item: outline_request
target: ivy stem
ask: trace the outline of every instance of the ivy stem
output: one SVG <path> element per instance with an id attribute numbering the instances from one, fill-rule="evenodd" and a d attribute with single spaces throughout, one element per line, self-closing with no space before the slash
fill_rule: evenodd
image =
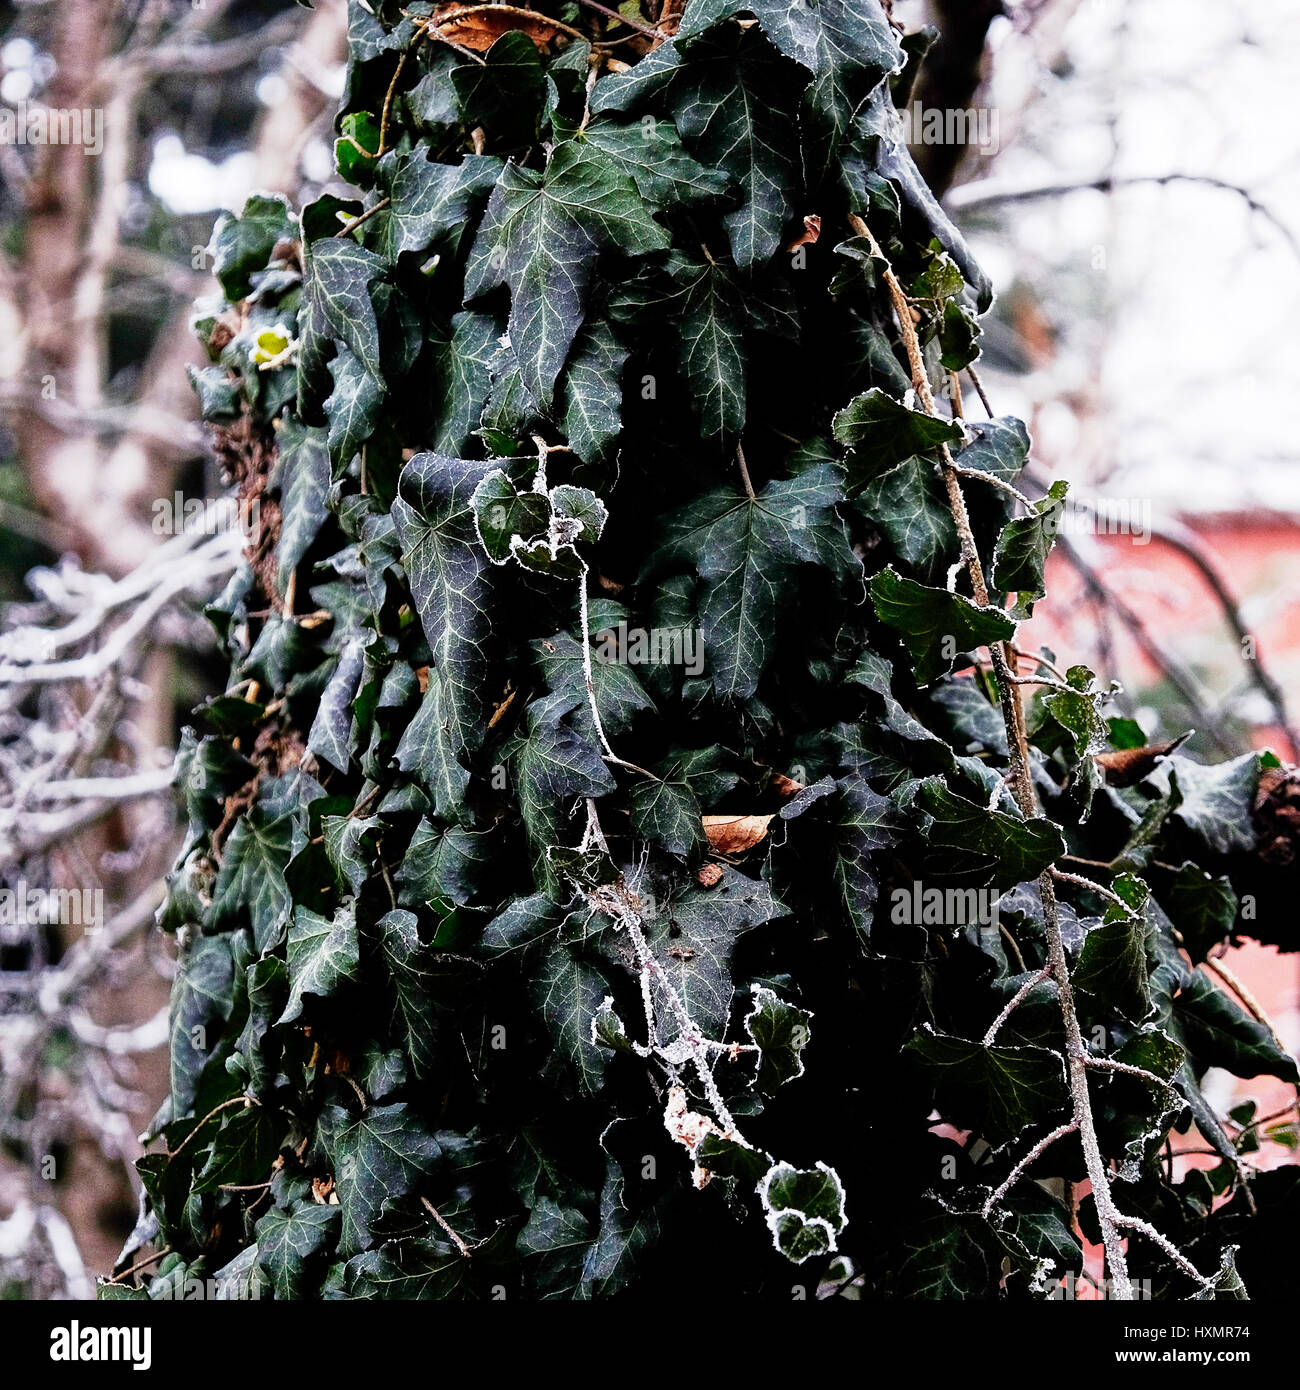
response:
<path id="1" fill-rule="evenodd" d="M 1101 1153 L 1091 1104 L 1086 1050 L 1079 1023 L 1059 919 L 1052 870 L 1042 872 L 1037 882 L 1044 911 L 1048 971 L 1055 983 L 1065 1031 L 1067 1071 L 1073 1111 L 1071 1129 L 1078 1130 L 1116 1300 L 1132 1302 L 1134 1295 L 1128 1272 L 1121 1228 L 1123 1224 L 1112 1197 L 1108 1169 Z M 1020 696 L 1012 678 L 1012 644 L 998 642 L 989 647 L 1011 759 L 1010 780 L 1018 804 L 1026 819 L 1037 817 L 1039 810 L 1032 780 L 1027 734 Z M 848 221 L 855 234 L 865 238 L 873 255 L 886 264 L 882 275 L 893 305 L 910 366 L 914 390 L 926 413 L 939 419 L 907 297 L 865 219 L 852 213 Z M 976 602 L 983 608 L 989 605 L 989 594 L 954 461 L 946 444 L 941 447 L 945 487 Z"/>
<path id="2" fill-rule="evenodd" d="M 348 236 L 371 217 L 391 204 L 391 197 L 385 196 L 369 208 L 346 224 L 337 232 L 333 234 L 335 238 L 342 238 Z"/>
<path id="3" fill-rule="evenodd" d="M 471 1249 L 463 1239 L 449 1224 L 427 1197 L 421 1196 L 422 1204 L 452 1241 L 463 1257 L 468 1258 L 471 1254 Z"/>
<path id="4" fill-rule="evenodd" d="M 991 1047 L 998 1032 L 1007 1019 L 1034 988 L 1051 977 L 1049 971 L 1045 966 L 1027 980 L 1007 1004 L 990 1026 L 983 1038 L 983 1046 Z"/>
<path id="5" fill-rule="evenodd" d="M 1077 1121 L 1072 1120 L 1050 1133 L 1033 1146 L 1021 1159 L 1003 1182 L 988 1198 L 983 1209 L 983 1213 L 986 1219 L 997 1204 L 1015 1184 L 1032 1162 L 1040 1156 L 1055 1141 L 1077 1131 Z"/>
<path id="6" fill-rule="evenodd" d="M 109 1280 L 108 1284 L 118 1284 L 132 1277 L 138 1272 L 159 1261 L 172 1252 L 172 1247 L 167 1245 L 154 1254 L 139 1261 L 126 1270 Z"/>
<path id="7" fill-rule="evenodd" d="M 169 1163 L 177 1157 L 212 1118 L 233 1106 L 247 1106 L 260 1103 L 250 1096 L 240 1095 L 221 1103 L 208 1112 L 185 1137 L 175 1150 L 170 1151 L 167 1155 Z"/>
<path id="8" fill-rule="evenodd" d="M 594 675 L 589 638 L 589 607 L 587 585 L 588 569 L 585 562 L 578 581 L 580 608 L 580 626 L 579 643 L 582 655 L 586 693 L 597 736 L 604 751 L 605 760 L 657 782 L 659 778 L 644 768 L 618 757 L 614 752 L 604 729 L 597 703 L 594 684 Z"/>
<path id="9" fill-rule="evenodd" d="M 749 499 L 752 503 L 757 500 L 756 495 L 748 469 L 742 446 L 738 441 L 737 446 L 737 460 L 744 488 Z"/>
<path id="10" fill-rule="evenodd" d="M 1204 963 L 1207 970 L 1216 975 L 1239 999 L 1245 1008 L 1259 1024 L 1268 1030 L 1279 1050 L 1285 1053 L 1288 1049 L 1279 1036 L 1278 1031 L 1268 1014 L 1241 980 L 1222 962 L 1208 957 Z"/>
<path id="11" fill-rule="evenodd" d="M 615 20 L 640 33 L 655 38 L 664 37 L 659 30 L 627 16 L 594 0 L 579 0 L 579 2 L 588 8 Z"/>

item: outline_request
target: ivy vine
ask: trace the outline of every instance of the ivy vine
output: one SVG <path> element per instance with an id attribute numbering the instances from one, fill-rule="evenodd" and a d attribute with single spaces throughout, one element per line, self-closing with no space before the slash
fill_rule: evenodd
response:
<path id="1" fill-rule="evenodd" d="M 1112 694 L 1088 669 L 1019 645 L 1068 496 L 1021 491 L 1030 440 L 1021 421 L 965 411 L 992 289 L 910 161 L 893 112 L 908 100 L 926 36 L 902 36 L 877 0 L 696 0 L 658 8 L 350 3 L 349 58 L 336 158 L 356 197 L 322 196 L 299 213 L 266 196 L 219 220 L 210 249 L 226 301 L 197 319 L 212 362 L 193 378 L 239 498 L 259 503 L 243 566 L 209 614 L 232 660 L 229 688 L 202 706 L 179 756 L 188 833 L 160 922 L 179 937 L 169 1092 L 140 1165 L 147 1205 L 120 1268 L 150 1241 L 168 1253 L 145 1277 L 104 1284 L 106 1296 L 156 1297 L 205 1274 L 232 1298 L 592 1298 L 617 1294 L 1036 1299 L 1083 1266 L 1083 1237 L 1103 1247 L 1114 1296 L 1231 1297 L 1288 1280 L 1275 1232 L 1300 1201 L 1295 1168 L 1254 1171 L 1260 1142 L 1295 1142 L 1287 1117 L 1219 1116 L 1201 1088 L 1208 1068 L 1298 1081 L 1295 1063 L 1212 955 L 1239 933 L 1278 940 L 1286 882 L 1269 808 L 1293 774 L 1266 753 L 1205 767 L 1107 710 Z M 1182 1174 L 1167 1157 L 1193 1125 L 1217 1166 Z"/>

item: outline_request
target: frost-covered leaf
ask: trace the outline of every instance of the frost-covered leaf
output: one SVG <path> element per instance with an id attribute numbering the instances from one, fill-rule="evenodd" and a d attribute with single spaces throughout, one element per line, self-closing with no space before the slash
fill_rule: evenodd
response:
<path id="1" fill-rule="evenodd" d="M 913 1037 L 904 1050 L 922 1066 L 933 1081 L 941 1109 L 959 1126 L 975 1128 L 992 1146 L 1000 1146 L 1028 1131 L 1039 1134 L 1050 1130 L 1068 1101 L 1063 1057 L 1045 1048 L 992 1046 L 926 1030 Z"/>
<path id="2" fill-rule="evenodd" d="M 764 1094 L 772 1094 L 785 1083 L 802 1075 L 804 1070 L 801 1054 L 811 1038 L 809 1024 L 812 1014 L 782 1000 L 771 990 L 763 986 L 755 986 L 753 1007 L 745 1018 L 745 1029 L 759 1050 L 755 1083 Z"/>

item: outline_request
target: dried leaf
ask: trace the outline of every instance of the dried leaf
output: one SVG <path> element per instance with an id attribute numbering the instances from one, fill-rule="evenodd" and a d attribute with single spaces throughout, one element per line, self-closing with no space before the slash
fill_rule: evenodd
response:
<path id="1" fill-rule="evenodd" d="M 737 854 L 749 849 L 767 836 L 767 827 L 773 816 L 769 814 L 742 816 L 703 816 L 702 821 L 705 833 L 713 849 L 721 854 Z"/>
<path id="2" fill-rule="evenodd" d="M 1159 761 L 1177 749 L 1185 740 L 1185 736 L 1167 743 L 1111 752 L 1095 755 L 1094 762 L 1104 770 L 1107 785 L 1114 787 L 1131 787 L 1149 775 Z"/>
<path id="3" fill-rule="evenodd" d="M 485 52 L 505 33 L 515 30 L 524 33 L 541 49 L 555 36 L 556 28 L 518 13 L 480 10 L 475 6 L 452 4 L 435 11 L 435 25 L 442 36 L 474 51 Z"/>

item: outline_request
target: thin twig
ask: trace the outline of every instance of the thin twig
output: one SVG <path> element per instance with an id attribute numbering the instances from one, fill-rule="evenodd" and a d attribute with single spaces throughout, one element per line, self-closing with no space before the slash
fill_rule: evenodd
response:
<path id="1" fill-rule="evenodd" d="M 115 1276 L 108 1281 L 109 1284 L 117 1284 L 132 1277 L 137 1273 L 162 1259 L 173 1251 L 169 1244 L 156 1253 L 138 1262 L 120 1274 Z"/>
<path id="2" fill-rule="evenodd" d="M 1218 977 L 1239 999 L 1246 1009 L 1257 1022 L 1268 1030 L 1276 1046 L 1283 1052 L 1287 1050 L 1279 1035 L 1278 1030 L 1267 1013 L 1245 984 L 1222 961 L 1210 958 L 1204 962 L 1206 969 Z"/>
<path id="3" fill-rule="evenodd" d="M 989 1028 L 983 1038 L 983 1045 L 987 1047 L 992 1046 L 998 1032 L 1007 1019 L 1037 985 L 1050 978 L 1050 972 L 1045 966 L 1026 981 L 1001 1011 Z"/>
<path id="4" fill-rule="evenodd" d="M 377 213 L 391 204 L 391 197 L 385 196 L 368 209 L 346 224 L 338 231 L 333 234 L 336 239 L 348 236 Z"/>
<path id="5" fill-rule="evenodd" d="M 738 441 L 737 446 L 737 460 L 742 480 L 748 499 L 752 502 L 756 501 L 756 495 L 747 466 L 742 446 Z"/>
<path id="6" fill-rule="evenodd" d="M 1078 1130 L 1077 1120 L 1073 1120 L 1053 1131 L 1041 1140 L 1018 1162 L 1004 1181 L 988 1198 L 983 1209 L 983 1214 L 987 1218 L 997 1204 L 1019 1179 L 1027 1168 L 1054 1142 Z"/>
<path id="7" fill-rule="evenodd" d="M 446 1233 L 456 1246 L 463 1257 L 469 1258 L 471 1254 L 471 1248 L 448 1223 L 427 1197 L 421 1196 L 421 1202 L 438 1224 Z"/>
<path id="8" fill-rule="evenodd" d="M 169 1162 L 173 1161 L 212 1118 L 226 1110 L 235 1106 L 244 1106 L 261 1104 L 253 1098 L 241 1095 L 221 1103 L 208 1112 L 174 1150 L 168 1152 L 167 1157 Z"/>

